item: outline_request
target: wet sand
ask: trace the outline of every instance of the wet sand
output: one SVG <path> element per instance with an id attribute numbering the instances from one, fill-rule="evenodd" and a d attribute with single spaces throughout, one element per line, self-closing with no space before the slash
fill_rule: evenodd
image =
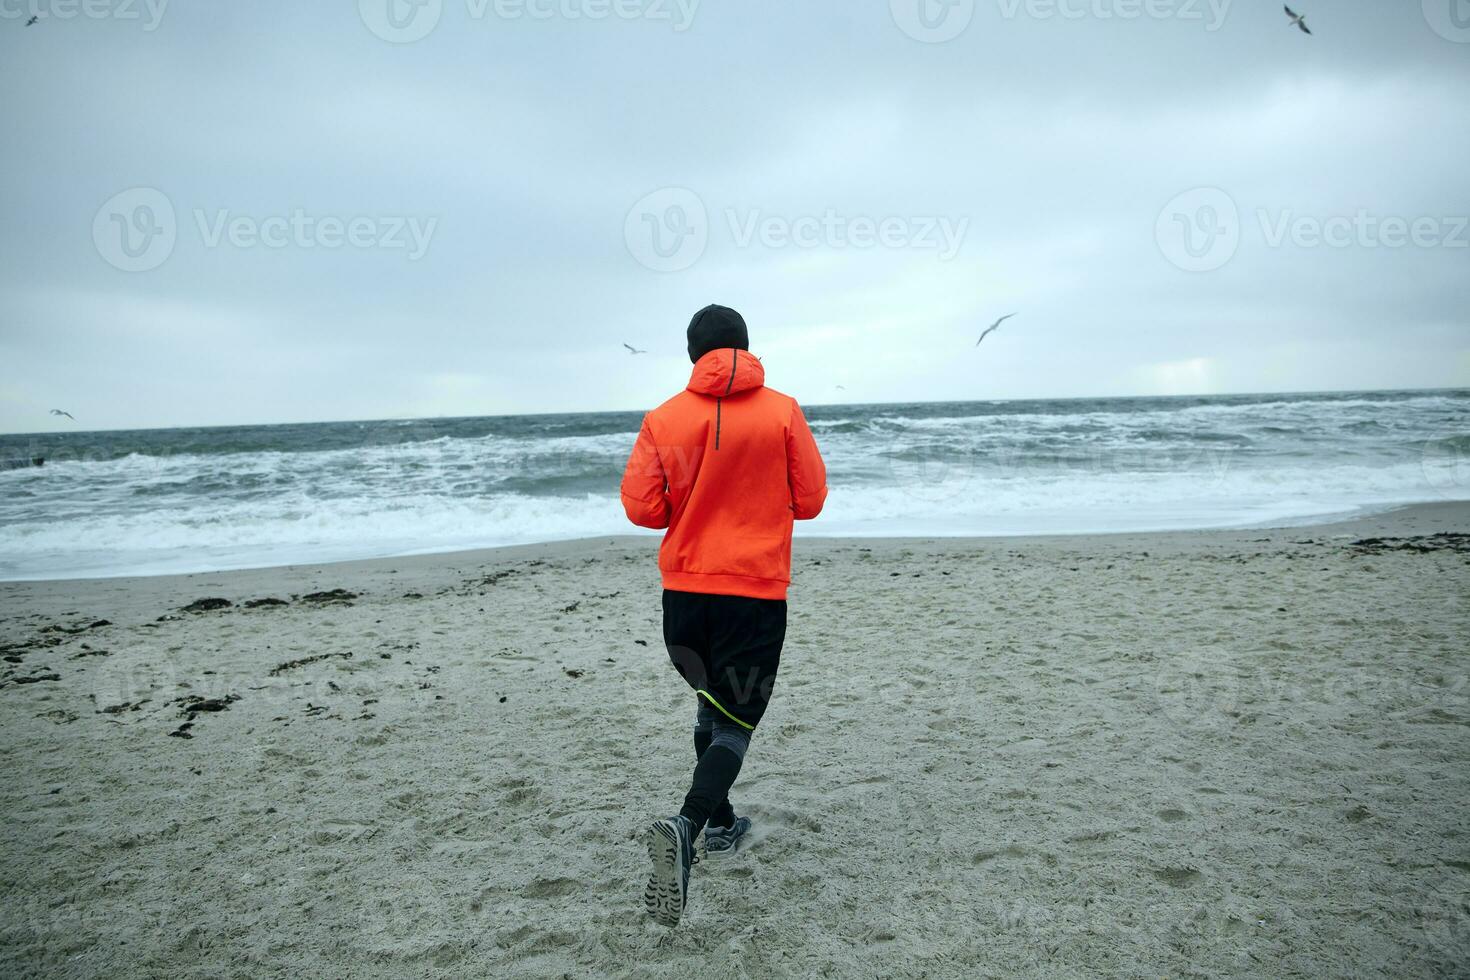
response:
<path id="1" fill-rule="evenodd" d="M 155 578 L 0 584 L 0 724 L 5 825 L 0 972 L 7 976 L 701 977 L 918 976 L 1461 976 L 1470 961 L 1470 537 L 1470 506 L 1450 503 L 1311 528 L 1055 538 L 797 541 L 788 643 L 776 695 L 731 798 L 757 825 L 744 853 L 696 867 L 685 923 L 670 933 L 641 912 L 644 822 L 677 809 L 692 761 L 692 700 L 662 651 L 653 538 L 621 538 L 366 562 Z"/>

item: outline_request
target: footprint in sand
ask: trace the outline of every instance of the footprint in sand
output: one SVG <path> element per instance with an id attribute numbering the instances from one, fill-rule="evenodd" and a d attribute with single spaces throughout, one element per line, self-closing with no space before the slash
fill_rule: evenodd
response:
<path id="1" fill-rule="evenodd" d="M 1201 877 L 1201 873 L 1198 869 L 1189 867 L 1168 867 L 1160 869 L 1150 869 L 1151 873 L 1161 881 L 1170 886 L 1177 888 L 1186 887 L 1193 884 Z"/>
<path id="2" fill-rule="evenodd" d="M 533 804 L 539 800 L 542 794 L 531 780 L 519 777 L 513 777 L 496 783 L 497 788 L 507 792 L 503 802 L 508 806 L 520 806 Z"/>
<path id="3" fill-rule="evenodd" d="M 356 840 L 371 833 L 374 829 L 372 825 L 350 820 L 328 819 L 322 823 L 321 827 L 312 833 L 308 838 L 311 843 L 318 845 L 326 845 Z"/>
<path id="4" fill-rule="evenodd" d="M 503 949 L 519 948 L 529 954 L 551 951 L 557 948 L 575 946 L 579 938 L 576 933 L 569 930 L 544 929 L 538 926 L 527 925 L 500 931 L 494 939 L 496 946 Z"/>
<path id="5" fill-rule="evenodd" d="M 1017 845 L 1009 845 L 999 850 L 982 850 L 972 856 L 972 864 L 979 865 L 1000 857 L 1019 858 L 1026 856 L 1025 849 Z"/>
<path id="6" fill-rule="evenodd" d="M 555 878 L 537 878 L 520 891 L 523 897 L 533 899 L 543 899 L 563 897 L 571 894 L 579 890 L 582 885 L 575 879 L 564 877 Z"/>

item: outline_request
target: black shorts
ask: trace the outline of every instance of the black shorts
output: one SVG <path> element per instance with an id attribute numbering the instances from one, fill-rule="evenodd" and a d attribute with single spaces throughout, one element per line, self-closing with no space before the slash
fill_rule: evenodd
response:
<path id="1" fill-rule="evenodd" d="M 721 714 L 751 731 L 758 725 L 774 689 L 786 627 L 787 601 L 663 590 L 663 636 L 672 663 L 693 690 Z"/>

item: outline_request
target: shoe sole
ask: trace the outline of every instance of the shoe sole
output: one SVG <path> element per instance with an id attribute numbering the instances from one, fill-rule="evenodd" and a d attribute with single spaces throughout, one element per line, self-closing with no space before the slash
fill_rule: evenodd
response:
<path id="1" fill-rule="evenodd" d="M 679 923 L 685 903 L 682 851 L 677 831 L 667 820 L 658 820 L 650 826 L 646 835 L 648 852 L 651 864 L 651 873 L 644 897 L 646 910 L 660 924 L 671 927 Z"/>

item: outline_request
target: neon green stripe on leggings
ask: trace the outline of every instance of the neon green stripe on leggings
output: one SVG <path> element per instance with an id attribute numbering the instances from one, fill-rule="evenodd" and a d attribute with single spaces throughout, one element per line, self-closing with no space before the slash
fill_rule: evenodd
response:
<path id="1" fill-rule="evenodd" d="M 709 692 L 702 689 L 696 689 L 696 694 L 702 696 L 714 707 L 732 721 L 746 729 L 753 731 L 755 726 L 746 723 L 733 715 L 720 704 Z"/>

